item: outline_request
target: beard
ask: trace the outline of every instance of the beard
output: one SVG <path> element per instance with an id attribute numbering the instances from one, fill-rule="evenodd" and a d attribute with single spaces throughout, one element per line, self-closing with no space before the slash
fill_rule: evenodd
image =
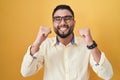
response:
<path id="1" fill-rule="evenodd" d="M 60 26 L 54 27 L 54 30 L 57 35 L 62 38 L 66 38 L 67 37 L 71 34 L 73 33 L 73 26 L 70 26 L 66 25 L 64 26 Z M 67 32 L 60 32 L 62 33 L 59 32 L 61 28 L 66 28 Z"/>

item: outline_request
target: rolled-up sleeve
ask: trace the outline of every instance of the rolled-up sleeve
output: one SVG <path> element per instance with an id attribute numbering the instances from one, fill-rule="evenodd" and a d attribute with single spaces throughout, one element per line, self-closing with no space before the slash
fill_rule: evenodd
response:
<path id="1" fill-rule="evenodd" d="M 32 46 L 29 46 L 27 51 L 25 55 L 24 56 L 21 66 L 21 74 L 25 77 L 30 76 L 34 74 L 41 68 L 42 68 L 43 64 L 43 55 L 39 55 L 40 52 L 39 51 L 34 54 L 36 55 L 31 56 L 30 53 L 30 47 Z"/>
<path id="2" fill-rule="evenodd" d="M 112 76 L 113 76 L 113 72 L 112 67 L 110 63 L 107 58 L 106 58 L 104 53 L 102 51 L 101 54 L 101 58 L 99 64 L 96 63 L 92 55 L 90 55 L 90 63 L 92 67 L 94 72 L 100 77 L 105 80 L 111 80 Z"/>

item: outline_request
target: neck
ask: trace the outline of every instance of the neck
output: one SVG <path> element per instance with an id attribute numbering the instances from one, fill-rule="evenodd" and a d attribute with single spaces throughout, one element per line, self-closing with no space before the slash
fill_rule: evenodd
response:
<path id="1" fill-rule="evenodd" d="M 58 36 L 58 38 L 59 42 L 60 42 L 66 46 L 67 45 L 70 43 L 73 37 L 73 33 L 71 34 L 67 37 L 66 38 L 62 38 Z"/>

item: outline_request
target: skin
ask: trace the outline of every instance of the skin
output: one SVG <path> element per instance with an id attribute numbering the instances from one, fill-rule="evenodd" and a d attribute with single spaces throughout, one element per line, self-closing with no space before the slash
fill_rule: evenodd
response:
<path id="1" fill-rule="evenodd" d="M 66 45 L 70 43 L 73 37 L 73 32 L 75 24 L 75 20 L 74 19 L 72 20 L 68 23 L 66 23 L 62 18 L 62 20 L 59 24 L 54 22 L 53 20 L 54 31 L 56 32 L 56 28 L 60 35 L 61 34 L 66 34 L 71 30 L 72 30 L 70 34 L 66 37 L 65 38 L 61 38 L 60 36 L 56 34 L 58 39 L 62 44 Z M 39 47 L 41 44 L 48 36 L 51 32 L 51 29 L 47 27 L 43 26 L 40 26 L 40 29 L 39 29 L 37 37 L 36 37 L 35 41 L 34 41 L 30 51 L 31 51 L 31 55 L 33 56 L 39 49 Z M 89 28 L 83 28 L 78 30 L 79 33 L 85 41 L 88 46 L 92 45 L 93 44 L 93 40 L 91 35 L 90 30 Z M 98 63 L 99 63 L 101 57 L 101 53 L 99 49 L 97 47 L 93 49 L 91 49 L 91 53 L 93 57 L 97 64 Z M 60 9 L 56 11 L 54 15 L 55 16 L 61 16 L 72 15 L 68 10 L 64 9 Z M 66 27 L 67 26 L 69 27 Z"/>

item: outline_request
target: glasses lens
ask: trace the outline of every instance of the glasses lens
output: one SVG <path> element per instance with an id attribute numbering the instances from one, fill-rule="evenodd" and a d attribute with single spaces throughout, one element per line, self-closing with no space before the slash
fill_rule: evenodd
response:
<path id="1" fill-rule="evenodd" d="M 60 23 L 62 18 L 59 16 L 55 16 L 57 17 L 53 17 L 54 22 L 59 23 Z"/>
<path id="2" fill-rule="evenodd" d="M 64 19 L 64 21 L 68 23 L 69 22 L 73 19 L 72 16 L 65 16 Z"/>

